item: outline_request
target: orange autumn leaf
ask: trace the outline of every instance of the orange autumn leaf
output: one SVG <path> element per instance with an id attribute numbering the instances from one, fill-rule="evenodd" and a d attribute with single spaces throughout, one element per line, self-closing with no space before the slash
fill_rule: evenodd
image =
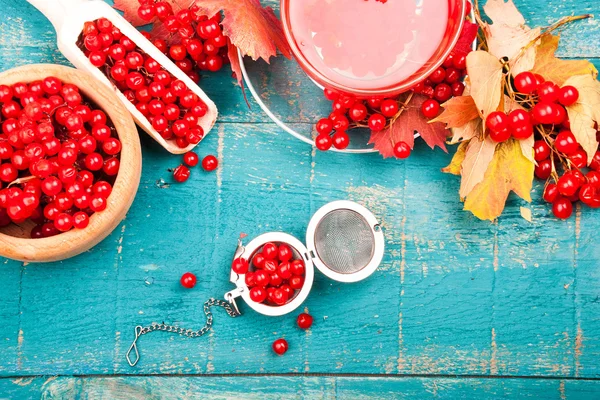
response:
<path id="1" fill-rule="evenodd" d="M 534 164 L 525 157 L 517 140 L 509 139 L 508 141 L 497 145 L 494 156 L 487 169 L 483 181 L 476 185 L 466 198 L 464 209 L 470 211 L 479 219 L 492 221 L 501 215 L 510 192 L 513 191 L 526 201 L 531 202 L 531 191 L 533 183 L 534 169 Z"/>
<path id="2" fill-rule="evenodd" d="M 224 15 L 222 22 L 224 35 L 228 37 L 235 46 L 241 50 L 242 54 L 250 56 L 254 60 L 262 59 L 269 63 L 270 57 L 277 56 L 277 49 L 287 58 L 291 58 L 291 51 L 285 37 L 281 23 L 274 13 L 272 7 L 263 7 L 258 0 L 196 0 L 195 5 L 199 6 L 200 12 L 210 17 L 222 11 Z"/>
<path id="3" fill-rule="evenodd" d="M 447 128 L 451 128 L 462 127 L 472 120 L 479 117 L 478 109 L 472 97 L 470 96 L 459 96 L 451 99 L 442 105 L 444 111 L 436 118 L 431 121 L 431 123 L 438 122 L 445 123 Z"/>
<path id="4" fill-rule="evenodd" d="M 590 74 L 597 78 L 598 72 L 593 64 L 586 60 L 565 60 L 554 57 L 559 45 L 560 36 L 546 35 L 542 37 L 541 43 L 537 49 L 537 55 L 534 67 L 532 72 L 542 74 L 546 80 L 553 81 L 559 86 L 563 86 L 566 80 L 573 76 Z"/>

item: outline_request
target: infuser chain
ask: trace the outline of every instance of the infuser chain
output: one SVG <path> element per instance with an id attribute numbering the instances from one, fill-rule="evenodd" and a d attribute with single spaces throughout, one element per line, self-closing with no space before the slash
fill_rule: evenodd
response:
<path id="1" fill-rule="evenodd" d="M 203 336 L 211 329 L 213 322 L 213 315 L 211 309 L 212 306 L 216 306 L 224 308 L 226 312 L 230 317 L 234 318 L 240 315 L 240 312 L 227 301 L 211 298 L 204 303 L 203 308 L 206 318 L 206 323 L 201 329 L 197 330 L 187 329 L 174 325 L 169 325 L 164 323 L 153 323 L 149 326 L 144 327 L 140 326 L 136 326 L 134 330 L 135 336 L 133 341 L 129 349 L 126 354 L 126 358 L 130 366 L 135 366 L 140 359 L 140 355 L 137 346 L 137 339 L 141 336 L 154 331 L 163 331 L 173 333 L 192 338 Z M 133 351 L 135 354 L 135 359 L 132 360 L 131 355 Z"/>

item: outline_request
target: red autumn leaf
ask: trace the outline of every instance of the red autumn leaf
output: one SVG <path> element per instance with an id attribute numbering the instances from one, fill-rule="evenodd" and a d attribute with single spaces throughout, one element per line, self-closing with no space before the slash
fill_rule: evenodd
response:
<path id="1" fill-rule="evenodd" d="M 291 58 L 291 52 L 285 37 L 281 23 L 275 15 L 271 7 L 262 7 L 259 0 L 196 0 L 195 4 L 199 7 L 200 11 L 210 17 L 223 10 L 224 17 L 222 21 L 224 35 L 229 37 L 231 41 L 244 55 L 248 55 L 254 60 L 261 58 L 268 63 L 271 56 L 277 56 L 277 49 L 287 58 Z"/>
<path id="2" fill-rule="evenodd" d="M 239 85 L 243 87 L 242 83 L 243 81 L 243 77 L 237 48 L 228 38 L 227 42 L 228 50 L 228 56 L 233 74 Z"/>
<path id="3" fill-rule="evenodd" d="M 381 153 L 384 158 L 394 157 L 393 149 L 395 144 L 401 141 L 406 142 L 412 149 L 414 146 L 414 135 L 417 131 L 426 143 L 432 148 L 438 146 L 447 152 L 445 145 L 445 141 L 449 132 L 445 127 L 443 123 L 429 123 L 423 116 L 420 111 L 422 103 L 429 98 L 423 95 L 414 95 L 400 116 L 387 128 L 381 131 L 377 132 L 372 131 L 369 141 L 370 144 L 374 144 L 374 148 Z"/>
<path id="4" fill-rule="evenodd" d="M 479 27 L 478 24 L 465 21 L 461 34 L 453 50 L 453 54 L 465 53 L 463 54 L 469 53 L 472 49 L 473 43 L 476 39 Z"/>

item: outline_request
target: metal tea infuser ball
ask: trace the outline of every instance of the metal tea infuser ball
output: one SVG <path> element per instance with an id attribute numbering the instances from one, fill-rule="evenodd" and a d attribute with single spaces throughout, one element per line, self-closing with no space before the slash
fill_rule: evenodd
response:
<path id="1" fill-rule="evenodd" d="M 383 231 L 375 216 L 365 207 L 354 202 L 343 200 L 328 203 L 319 209 L 310 220 L 307 231 L 305 243 L 286 233 L 280 232 L 269 232 L 256 237 L 245 246 L 240 238 L 233 259 L 240 258 L 246 259 L 251 263 L 254 256 L 261 251 L 265 244 L 271 242 L 287 244 L 293 251 L 295 258 L 301 258 L 305 265 L 305 279 L 304 284 L 287 303 L 281 306 L 273 306 L 252 301 L 249 294 L 250 290 L 245 282 L 245 274 L 230 273 L 230 281 L 237 287 L 225 294 L 225 300 L 210 299 L 204 303 L 203 308 L 206 318 L 206 324 L 199 330 L 184 329 L 179 326 L 155 323 L 145 327 L 136 325 L 134 340 L 126 355 L 129 366 L 135 366 L 140 357 L 137 347 L 137 341 L 140 336 L 155 331 L 173 332 L 188 337 L 196 337 L 203 336 L 211 329 L 213 321 L 211 306 L 223 307 L 230 317 L 242 315 L 235 300 L 241 297 L 251 308 L 261 314 L 271 316 L 279 316 L 287 314 L 298 308 L 308 296 L 313 285 L 315 267 L 327 277 L 336 281 L 348 283 L 360 281 L 370 276 L 380 264 L 383 257 L 385 244 Z"/>

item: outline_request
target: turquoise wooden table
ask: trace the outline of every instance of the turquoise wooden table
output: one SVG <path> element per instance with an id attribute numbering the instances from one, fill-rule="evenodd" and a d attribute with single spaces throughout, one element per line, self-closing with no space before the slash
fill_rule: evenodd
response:
<path id="1" fill-rule="evenodd" d="M 250 111 L 227 71 L 203 77 L 202 86 L 218 105 L 221 115 L 216 127 L 199 148 L 200 155 L 215 153 L 221 162 L 216 174 L 196 170 L 188 183 L 162 188 L 155 183 L 180 162 L 143 134 L 144 162 L 140 189 L 128 216 L 108 238 L 92 250 L 71 260 L 50 264 L 25 264 L 8 260 L 0 262 L 0 398 L 158 398 L 162 397 L 341 398 L 516 398 L 599 399 L 600 392 L 600 211 L 577 209 L 575 217 L 565 222 L 550 217 L 548 207 L 540 201 L 541 185 L 535 186 L 532 223 L 519 215 L 520 200 L 512 197 L 505 213 L 497 223 L 482 222 L 462 210 L 457 194 L 458 180 L 439 172 L 452 156 L 419 143 L 408 161 L 384 160 L 376 154 L 360 156 L 318 152 L 281 131 L 252 101 Z M 303 239 L 310 215 L 329 200 L 352 199 L 371 208 L 384 223 L 387 249 L 381 268 L 366 281 L 353 285 L 334 283 L 319 273 L 305 307 L 316 318 L 313 327 L 307 332 L 295 328 L 295 314 L 277 318 L 261 316 L 243 305 L 244 316 L 234 320 L 216 309 L 214 330 L 205 338 L 189 339 L 157 332 L 139 339 L 142 359 L 134 369 L 124 360 L 136 324 L 166 321 L 196 328 L 203 323 L 202 301 L 229 291 L 228 270 L 239 232 L 254 236 L 267 231 L 282 230 Z M 54 32 L 47 20 L 24 0 L 0 0 L 0 70 L 35 62 L 68 63 L 56 49 Z M 530 25 L 547 25 L 563 15 L 600 12 L 597 0 L 517 0 Z M 564 30 L 560 56 L 592 59 L 600 67 L 600 20 L 588 20 Z M 308 125 L 318 118 L 307 97 L 295 99 L 298 111 L 290 122 Z M 277 337 L 286 337 L 291 348 L 282 358 L 273 354 L 269 346 Z M 198 274 L 198 284 L 192 291 L 181 288 L 178 277 L 188 270 Z"/>

